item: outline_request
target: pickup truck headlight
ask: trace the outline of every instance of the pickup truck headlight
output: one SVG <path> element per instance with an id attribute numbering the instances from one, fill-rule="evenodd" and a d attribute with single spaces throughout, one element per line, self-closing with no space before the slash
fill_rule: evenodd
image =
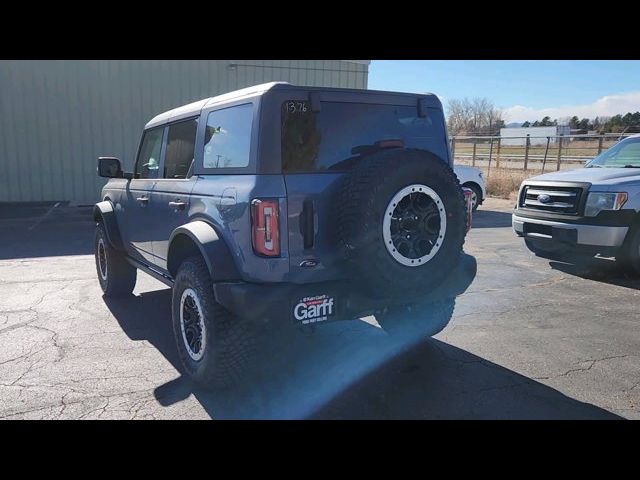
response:
<path id="1" fill-rule="evenodd" d="M 626 192 L 608 193 L 593 192 L 588 194 L 585 210 L 585 216 L 594 217 L 604 210 L 619 210 L 624 205 L 627 200 L 628 196 Z"/>

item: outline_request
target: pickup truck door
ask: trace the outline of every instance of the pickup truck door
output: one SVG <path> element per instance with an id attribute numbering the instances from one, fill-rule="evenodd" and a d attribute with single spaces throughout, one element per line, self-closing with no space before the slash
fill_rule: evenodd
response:
<path id="1" fill-rule="evenodd" d="M 163 127 L 158 127 L 144 132 L 134 170 L 135 178 L 127 182 L 125 191 L 121 198 L 121 209 L 117 213 L 123 241 L 128 253 L 134 258 L 155 264 L 152 248 L 151 223 L 150 212 L 153 206 L 151 196 L 158 177 L 161 160 L 164 153 L 163 140 L 165 132 Z"/>
<path id="2" fill-rule="evenodd" d="M 166 146 L 166 153 L 163 158 L 159 177 L 151 193 L 150 206 L 150 217 L 151 221 L 150 232 L 155 265 L 166 270 L 169 238 L 174 229 L 188 222 L 189 218 L 190 196 L 197 180 L 197 176 L 192 176 L 196 134 L 198 122 L 197 117 L 172 123 L 168 127 Z"/>

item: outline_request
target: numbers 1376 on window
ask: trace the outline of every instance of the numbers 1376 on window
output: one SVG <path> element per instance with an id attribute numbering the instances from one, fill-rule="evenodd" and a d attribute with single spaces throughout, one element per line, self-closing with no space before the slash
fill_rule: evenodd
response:
<path id="1" fill-rule="evenodd" d="M 310 110 L 308 102 L 304 101 L 288 101 L 284 104 L 287 113 L 293 114 L 300 113 L 305 113 Z"/>

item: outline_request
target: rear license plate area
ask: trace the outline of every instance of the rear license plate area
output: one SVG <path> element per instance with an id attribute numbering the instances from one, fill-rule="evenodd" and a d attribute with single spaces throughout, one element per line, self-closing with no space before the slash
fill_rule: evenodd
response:
<path id="1" fill-rule="evenodd" d="M 338 319 L 338 309 L 337 300 L 334 295 L 326 294 L 320 294 L 316 295 L 309 295 L 303 296 L 291 302 L 291 318 L 295 324 L 304 325 L 312 324 L 330 321 Z"/>

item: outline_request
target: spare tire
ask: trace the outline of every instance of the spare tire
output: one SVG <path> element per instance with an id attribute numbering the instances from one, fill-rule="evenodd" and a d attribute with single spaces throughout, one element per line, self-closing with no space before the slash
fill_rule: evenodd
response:
<path id="1" fill-rule="evenodd" d="M 464 196 L 457 177 L 447 163 L 430 152 L 416 149 L 394 149 L 377 152 L 362 158 L 346 176 L 337 197 L 337 237 L 342 256 L 347 262 L 354 281 L 363 284 L 377 296 L 394 297 L 414 296 L 427 292 L 446 277 L 459 261 L 466 232 L 466 213 Z"/>

